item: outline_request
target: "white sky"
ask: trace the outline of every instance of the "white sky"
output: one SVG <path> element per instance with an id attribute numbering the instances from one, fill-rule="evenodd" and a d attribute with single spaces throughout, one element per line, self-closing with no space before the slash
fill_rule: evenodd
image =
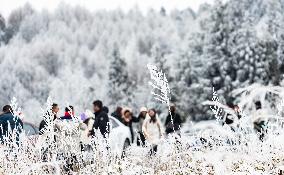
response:
<path id="1" fill-rule="evenodd" d="M 80 5 L 92 11 L 99 9 L 103 9 L 110 10 L 120 7 L 122 10 L 127 11 L 132 7 L 136 5 L 144 12 L 149 8 L 160 9 L 161 6 L 165 7 L 166 10 L 171 10 L 176 8 L 179 9 L 184 9 L 190 6 L 193 10 L 197 11 L 200 4 L 207 2 L 211 4 L 215 0 L 0 0 L 0 12 L 3 16 L 7 17 L 13 9 L 23 6 L 28 1 L 35 9 L 40 10 L 44 8 L 50 11 L 54 10 L 60 2 L 64 2 L 71 5 Z"/>

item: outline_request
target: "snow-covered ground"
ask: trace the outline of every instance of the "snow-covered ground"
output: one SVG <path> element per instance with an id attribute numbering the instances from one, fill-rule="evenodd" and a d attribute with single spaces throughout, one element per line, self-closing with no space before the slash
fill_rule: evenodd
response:
<path id="1" fill-rule="evenodd" d="M 271 120 L 268 125 L 264 140 L 260 141 L 259 136 L 254 130 L 251 123 L 249 123 L 248 116 L 243 115 L 239 122 L 238 128 L 234 131 L 228 126 L 222 126 L 219 120 L 215 120 L 184 124 L 179 135 L 173 134 L 162 139 L 159 144 L 157 153 L 154 155 L 150 155 L 151 146 L 139 147 L 134 144 L 126 149 L 123 156 L 113 151 L 109 146 L 109 140 L 104 140 L 98 133 L 91 143 L 89 151 L 84 152 L 80 150 L 80 131 L 79 118 L 74 117 L 71 122 L 65 123 L 66 130 L 60 130 L 60 132 L 55 132 L 52 126 L 54 125 L 53 121 L 47 120 L 51 117 L 46 115 L 44 117 L 48 122 L 48 126 L 45 134 L 38 137 L 29 137 L 24 134 L 21 135 L 19 145 L 12 141 L 8 141 L 6 145 L 1 147 L 0 156 L 0 165 L 2 174 L 64 174 L 68 173 L 77 174 L 125 174 L 129 175 L 133 174 L 178 174 L 214 174 L 218 175 L 227 174 L 276 174 L 283 170 L 284 158 L 284 132 L 281 120 Z M 19 111 L 15 98 L 11 103 L 15 111 Z M 48 100 L 47 111 L 52 103 Z"/>
<path id="2" fill-rule="evenodd" d="M 278 171 L 283 168 L 284 158 L 284 134 L 281 130 L 281 133 L 269 133 L 264 142 L 259 141 L 256 133 L 241 138 L 240 142 L 235 141 L 241 137 L 238 133 L 232 133 L 231 137 L 215 135 L 212 131 L 210 135 L 198 134 L 191 136 L 182 134 L 181 138 L 172 136 L 162 141 L 159 146 L 157 154 L 149 156 L 150 146 L 140 147 L 133 145 L 126 150 L 124 158 L 118 155 L 112 154 L 112 151 L 107 149 L 106 143 L 100 138 L 95 138 L 96 145 L 92 145 L 94 151 L 89 153 L 81 152 L 77 146 L 79 140 L 69 140 L 65 137 L 64 142 L 55 145 L 51 142 L 42 142 L 42 138 L 38 140 L 35 144 L 31 144 L 26 137 L 22 138 L 23 144 L 19 147 L 16 145 L 1 148 L 1 172 L 5 174 L 66 174 L 64 167 L 67 163 L 67 159 L 73 156 L 77 158 L 73 165 L 74 174 L 166 174 L 262 174 L 277 174 Z M 43 148 L 48 144 L 53 147 L 47 152 L 52 156 L 48 158 L 47 162 L 42 161 L 40 157 L 43 153 Z M 199 137 L 207 138 L 207 142 L 201 144 Z M 52 132 L 47 135 L 51 136 Z M 227 132 L 231 132 L 223 128 Z M 207 132 L 204 128 L 203 132 Z"/>

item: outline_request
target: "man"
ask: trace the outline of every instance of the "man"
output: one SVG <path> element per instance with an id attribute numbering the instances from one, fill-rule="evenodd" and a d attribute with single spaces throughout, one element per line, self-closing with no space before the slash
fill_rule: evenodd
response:
<path id="1" fill-rule="evenodd" d="M 180 115 L 176 112 L 176 108 L 175 105 L 171 105 L 170 108 L 171 114 L 170 116 L 170 112 L 166 119 L 165 128 L 166 126 L 166 133 L 169 134 L 175 131 L 179 131 L 180 129 L 181 123 L 182 123 Z"/>
<path id="2" fill-rule="evenodd" d="M 47 112 L 47 114 L 48 116 L 53 117 L 53 122 L 57 117 L 57 115 L 59 111 L 59 107 L 58 104 L 54 103 L 52 105 L 52 114 L 50 115 L 49 116 Z M 40 135 L 44 134 L 44 129 L 47 125 L 46 120 L 42 120 L 39 127 L 39 133 Z"/>
<path id="3" fill-rule="evenodd" d="M 4 136 L 8 136 L 8 133 L 12 131 L 15 132 L 16 132 L 16 140 L 18 143 L 19 139 L 19 135 L 22 131 L 23 125 L 23 123 L 19 117 L 13 115 L 13 111 L 10 105 L 5 105 L 2 110 L 3 114 L 1 115 L 0 116 L 0 137 L 2 145 L 4 142 Z M 10 137 L 9 140 L 11 139 Z"/>
<path id="4" fill-rule="evenodd" d="M 110 128 L 109 122 L 109 118 L 106 112 L 103 111 L 103 105 L 102 101 L 98 100 L 97 100 L 93 102 L 93 106 L 95 117 L 95 119 L 92 131 L 91 130 L 91 135 L 94 136 L 94 129 L 99 129 L 104 138 L 105 137 L 106 137 L 109 132 Z"/>

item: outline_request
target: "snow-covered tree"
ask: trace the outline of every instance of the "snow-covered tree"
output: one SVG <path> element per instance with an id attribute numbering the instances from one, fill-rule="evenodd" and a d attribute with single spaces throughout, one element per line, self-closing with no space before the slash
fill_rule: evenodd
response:
<path id="1" fill-rule="evenodd" d="M 109 81 L 108 98 L 110 98 L 110 105 L 114 107 L 114 106 L 123 105 L 130 105 L 133 99 L 133 94 L 132 90 L 133 90 L 134 83 L 130 81 L 129 76 L 127 70 L 127 64 L 121 56 L 119 49 L 117 45 L 116 44 L 111 52 L 110 61 L 110 66 L 108 76 L 109 74 Z"/>
<path id="2" fill-rule="evenodd" d="M 1 47 L 1 43 L 4 42 L 5 32 L 6 26 L 4 17 L 0 14 L 0 45 Z"/>
<path id="3" fill-rule="evenodd" d="M 13 11 L 11 13 L 9 16 L 7 24 L 6 37 L 6 44 L 19 30 L 21 25 L 25 18 L 33 14 L 34 13 L 34 9 L 32 8 L 30 4 L 26 3 L 24 6 Z M 36 26 L 31 26 L 34 27 Z"/>
<path id="4" fill-rule="evenodd" d="M 29 5 L 15 9 L 7 19 L 0 18 L 0 40 L 4 41 L 0 48 L 0 67 L 2 71 L 0 78 L 0 93 L 1 97 L 0 105 L 4 105 L 14 96 L 20 100 L 27 101 L 23 107 L 42 104 L 49 95 L 61 106 L 65 106 L 67 101 L 78 108 L 78 112 L 85 110 L 94 99 L 101 99 L 112 108 L 117 105 L 133 107 L 134 111 L 143 106 L 165 109 L 156 103 L 150 93 L 150 88 L 148 84 L 150 78 L 146 67 L 147 63 L 154 64 L 166 74 L 172 91 L 171 98 L 172 102 L 176 103 L 180 112 L 197 120 L 211 116 L 206 107 L 199 104 L 203 101 L 211 99 L 213 85 L 223 102 L 228 101 L 232 97 L 230 93 L 233 89 L 246 86 L 256 82 L 264 84 L 283 84 L 284 62 L 284 25 L 283 0 L 231 0 L 224 2 L 217 2 L 213 6 L 206 4 L 201 6 L 197 13 L 188 8 L 183 10 L 165 11 L 149 10 L 144 16 L 137 6 L 126 13 L 119 10 L 91 12 L 81 7 L 73 7 L 62 2 L 54 12 L 43 11 L 37 12 Z M 32 114 L 34 118 L 39 114 Z"/>

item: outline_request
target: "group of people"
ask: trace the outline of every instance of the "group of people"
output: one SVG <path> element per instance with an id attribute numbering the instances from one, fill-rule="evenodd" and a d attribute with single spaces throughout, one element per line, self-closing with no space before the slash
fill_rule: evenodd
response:
<path id="1" fill-rule="evenodd" d="M 115 118 L 129 128 L 131 135 L 131 141 L 133 144 L 135 140 L 138 146 L 145 146 L 146 141 L 152 145 L 153 145 L 153 150 L 156 151 L 158 143 L 165 134 L 169 134 L 175 132 L 179 132 L 182 121 L 180 115 L 176 111 L 176 107 L 173 105 L 171 105 L 169 115 L 167 116 L 165 124 L 162 124 L 160 119 L 155 109 L 149 109 L 149 110 L 145 107 L 141 107 L 138 117 L 134 117 L 132 110 L 128 108 L 117 107 L 115 111 L 110 114 L 110 116 Z M 93 102 L 93 112 L 87 110 L 86 112 L 80 115 L 82 121 L 86 126 L 88 138 L 95 135 L 95 130 L 99 129 L 99 130 L 103 137 L 107 137 L 110 131 L 109 117 L 109 108 L 103 105 L 102 101 L 98 100 Z M 66 106 L 64 116 L 58 117 L 59 109 L 58 104 L 52 104 L 52 120 L 70 120 L 74 115 L 74 106 Z M 47 127 L 46 119 L 41 121 L 39 128 L 40 134 L 44 134 L 46 125 Z M 135 122 L 137 126 L 135 130 L 134 123 Z"/>
<path id="2" fill-rule="evenodd" d="M 160 118 L 159 118 L 156 110 L 154 109 L 149 109 L 149 110 L 145 107 L 140 107 L 140 112 L 137 117 L 134 116 L 131 109 L 126 108 L 118 107 L 116 109 L 111 115 L 125 125 L 129 127 L 131 134 L 133 143 L 135 140 L 135 133 L 133 125 L 133 123 L 137 123 L 137 127 L 136 131 L 137 135 L 136 141 L 138 146 L 144 146 L 146 140 L 153 145 L 156 151 L 156 146 L 161 138 L 162 137 L 166 134 L 169 134 L 175 132 L 179 132 L 182 121 L 180 116 L 176 111 L 176 107 L 173 105 L 171 105 L 169 114 L 168 115 L 164 124 L 162 124 Z"/>
<path id="3" fill-rule="evenodd" d="M 182 121 L 180 115 L 176 111 L 176 107 L 172 105 L 169 113 L 164 124 L 162 124 L 160 119 L 155 109 L 148 109 L 145 107 L 141 107 L 139 115 L 136 118 L 133 114 L 132 110 L 128 108 L 117 107 L 115 111 L 112 113 L 110 115 L 118 120 L 122 123 L 129 128 L 131 135 L 131 140 L 132 144 L 136 139 L 138 146 L 144 146 L 147 142 L 153 145 L 155 152 L 160 139 L 167 134 L 175 132 L 179 132 Z M 80 116 L 83 124 L 85 124 L 87 132 L 87 137 L 91 137 L 95 135 L 95 130 L 99 130 L 103 137 L 107 137 L 110 131 L 109 110 L 100 100 L 93 101 L 93 112 L 89 111 L 86 112 Z M 15 131 L 17 140 L 19 140 L 19 135 L 22 131 L 23 127 L 23 123 L 21 119 L 16 115 L 14 115 L 11 105 L 5 105 L 0 116 L 0 137 L 1 143 L 6 142 L 9 134 L 9 130 Z M 51 108 L 52 109 L 45 114 L 50 117 L 50 120 L 68 120 L 72 119 L 75 115 L 74 106 L 69 106 L 65 108 L 65 112 L 63 116 L 58 116 L 59 112 L 59 105 L 54 103 Z M 39 134 L 42 135 L 47 131 L 48 122 L 45 118 L 40 122 L 39 129 Z M 135 128 L 133 123 L 136 123 L 137 127 Z"/>
<path id="4" fill-rule="evenodd" d="M 254 130 L 259 134 L 259 138 L 261 141 L 263 140 L 267 129 L 266 128 L 268 121 L 267 122 L 268 115 L 266 110 L 264 108 L 263 110 L 262 104 L 259 100 L 254 103 L 255 107 L 255 112 L 252 114 L 251 119 Z M 224 118 L 223 125 L 226 125 L 230 127 L 232 131 L 234 131 L 235 132 L 240 126 L 239 120 L 243 117 L 242 116 L 239 106 L 229 102 L 227 105 L 229 107 L 230 111 L 227 111 L 227 113 L 225 117 Z"/>
<path id="5" fill-rule="evenodd" d="M 104 107 L 102 101 L 98 100 L 97 100 L 93 102 L 93 113 L 91 112 L 81 115 L 82 122 L 87 126 L 88 134 L 88 136 L 92 136 L 96 133 L 94 131 L 98 129 L 104 138 L 105 137 L 106 137 L 109 132 L 109 118 L 107 113 L 104 109 Z M 54 103 L 51 110 L 52 114 L 48 114 L 47 116 L 51 116 L 53 121 L 58 120 L 71 120 L 75 115 L 75 110 L 73 106 L 69 106 L 65 108 L 64 115 L 60 117 L 58 116 L 59 110 L 59 105 Z M 45 133 L 47 125 L 47 121 L 48 120 L 44 119 L 40 122 L 39 130 L 39 134 L 41 135 Z"/>

